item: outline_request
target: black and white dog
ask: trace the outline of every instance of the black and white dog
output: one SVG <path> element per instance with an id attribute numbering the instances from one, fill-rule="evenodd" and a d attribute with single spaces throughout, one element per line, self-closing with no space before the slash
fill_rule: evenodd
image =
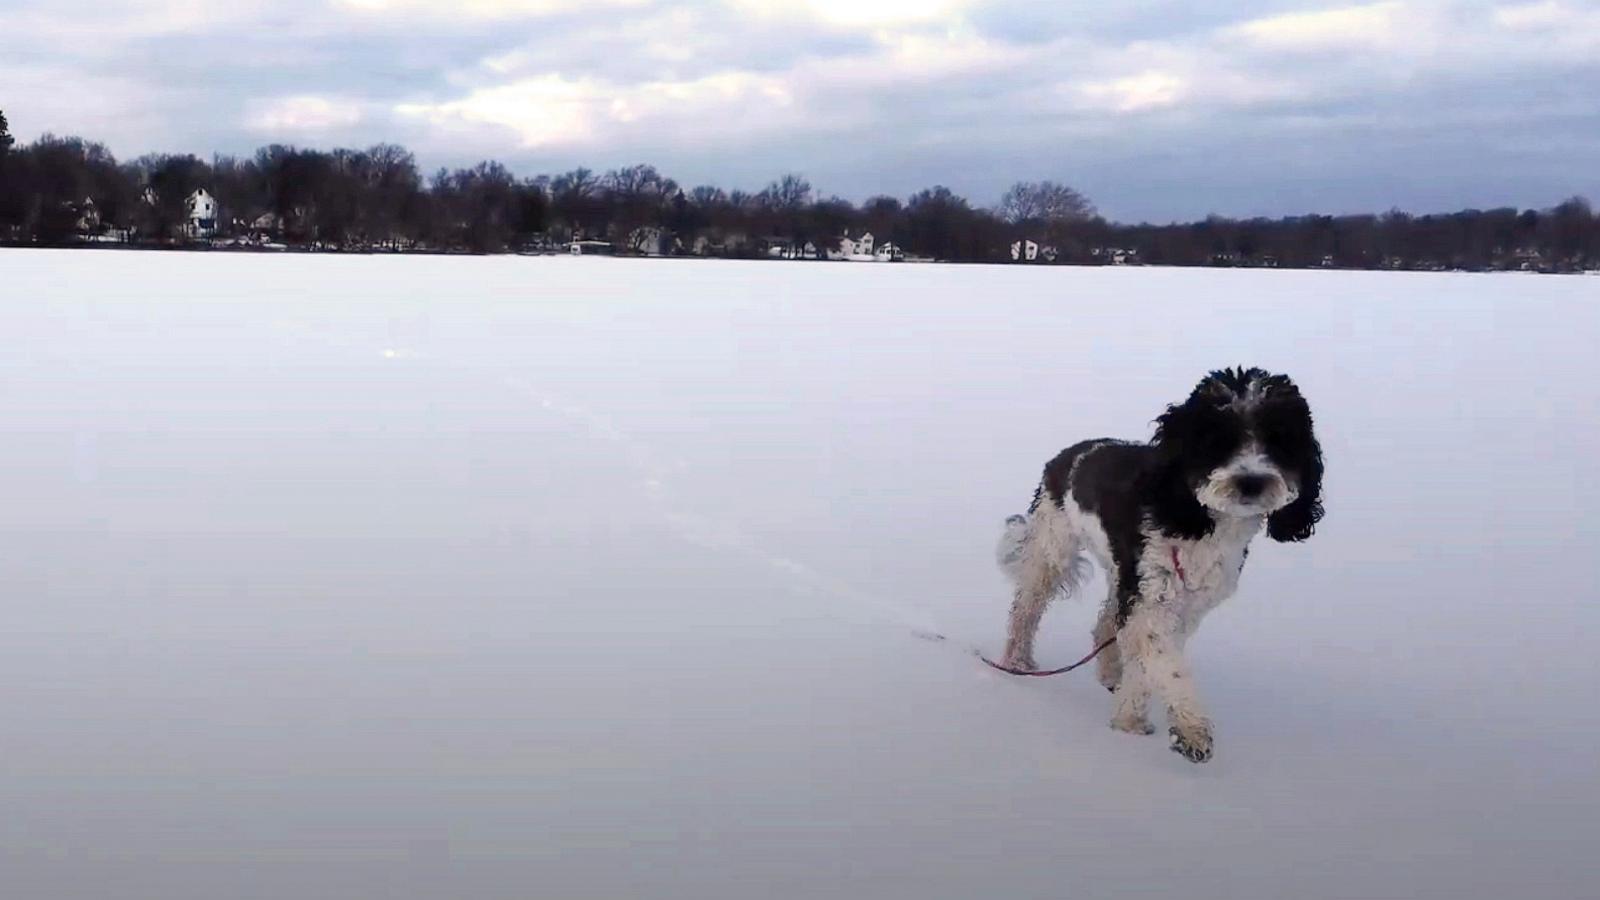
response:
<path id="1" fill-rule="evenodd" d="M 1070 594 L 1086 573 L 1084 555 L 1092 556 L 1106 574 L 1111 588 L 1093 633 L 1096 643 L 1117 637 L 1098 659 L 1100 681 L 1114 693 L 1113 728 L 1136 733 L 1151 734 L 1147 711 L 1152 692 L 1167 706 L 1172 748 L 1195 763 L 1212 757 L 1212 727 L 1200 704 L 1182 651 L 1204 615 L 1235 592 L 1251 540 L 1264 525 L 1273 540 L 1289 542 L 1309 538 L 1321 516 L 1322 457 L 1307 402 L 1290 378 L 1253 368 L 1219 370 L 1203 379 L 1184 403 L 1166 409 L 1149 444 L 1094 439 L 1069 447 L 1048 463 L 1027 516 L 1010 517 L 996 555 L 1015 585 L 1004 664 L 1014 668 L 1034 670 L 1033 640 L 1046 606 L 1057 594 Z"/>

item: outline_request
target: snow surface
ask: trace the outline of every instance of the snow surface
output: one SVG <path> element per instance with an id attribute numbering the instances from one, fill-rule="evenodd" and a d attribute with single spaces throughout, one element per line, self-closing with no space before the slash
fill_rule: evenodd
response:
<path id="1" fill-rule="evenodd" d="M 1600 876 L 1597 627 L 1600 283 L 1580 278 L 1388 273 L 904 266 L 614 260 L 0 251 L 0 895 L 9 898 L 1098 898 L 1561 898 L 1591 896 Z M 990 555 L 1004 516 L 1024 508 L 1044 459 L 1083 436 L 1137 436 L 1206 369 L 1236 362 L 1288 370 L 1313 402 L 1328 458 L 1327 521 L 1308 545 L 1257 544 L 1239 596 L 1208 619 L 1192 647 L 1198 683 L 1218 724 L 1217 760 L 1194 767 L 1151 739 L 1111 732 L 1108 698 L 1090 674 L 1022 681 L 982 669 L 966 648 L 999 649 L 1007 597 Z M 1062 664 L 1085 651 L 1093 601 L 1056 606 L 1040 638 L 1040 662 Z"/>

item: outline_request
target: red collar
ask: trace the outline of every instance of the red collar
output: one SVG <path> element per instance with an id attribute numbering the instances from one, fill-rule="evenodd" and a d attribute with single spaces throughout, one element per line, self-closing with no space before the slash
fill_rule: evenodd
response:
<path id="1" fill-rule="evenodd" d="M 1187 577 L 1179 557 L 1179 550 L 1178 545 L 1174 543 L 1170 547 L 1171 558 L 1174 569 L 1176 572 L 1184 589 L 1189 589 L 1187 582 Z"/>

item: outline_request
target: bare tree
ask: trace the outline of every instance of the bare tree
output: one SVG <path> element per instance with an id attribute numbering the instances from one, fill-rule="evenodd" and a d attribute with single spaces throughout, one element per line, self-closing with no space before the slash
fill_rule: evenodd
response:
<path id="1" fill-rule="evenodd" d="M 728 203 L 728 195 L 722 188 L 710 185 L 700 185 L 691 189 L 688 196 L 689 200 L 694 206 L 707 209 L 724 205 Z"/>
<path id="2" fill-rule="evenodd" d="M 656 239 L 656 232 L 646 230 L 651 226 L 660 227 L 671 216 L 670 203 L 679 190 L 675 181 L 662 175 L 653 165 L 641 164 L 609 171 L 601 182 L 612 213 L 609 218 L 614 241 L 639 251 L 644 244 Z"/>
<path id="3" fill-rule="evenodd" d="M 661 203 L 677 191 L 677 183 L 664 176 L 652 165 L 640 164 L 610 171 L 602 179 L 602 186 L 615 199 L 626 205 Z"/>
<path id="4" fill-rule="evenodd" d="M 366 228 L 370 239 L 380 244 L 394 247 L 398 245 L 401 226 L 408 207 L 414 204 L 421 187 L 421 179 L 413 153 L 400 146 L 386 143 L 373 146 L 366 151 L 368 201 Z"/>
<path id="5" fill-rule="evenodd" d="M 810 202 L 812 194 L 812 185 L 801 175 L 790 173 L 771 183 L 759 195 L 761 202 L 765 205 L 774 209 L 788 211 L 796 210 Z"/>
<path id="6" fill-rule="evenodd" d="M 598 182 L 592 170 L 581 167 L 551 178 L 551 193 L 558 198 L 577 197 L 588 197 L 594 194 L 598 186 Z"/>
<path id="7" fill-rule="evenodd" d="M 253 223 L 268 210 L 269 204 L 262 175 L 253 159 L 242 160 L 232 156 L 218 154 L 213 156 L 212 167 L 213 192 L 219 207 L 219 226 L 225 234 L 233 235 L 248 232 Z"/>
<path id="8" fill-rule="evenodd" d="M 603 230 L 609 218 L 609 211 L 605 202 L 600 196 L 600 185 L 592 170 L 580 167 L 552 178 L 550 182 L 551 206 L 557 218 L 573 238 L 580 237 L 585 231 L 598 232 Z"/>
<path id="9" fill-rule="evenodd" d="M 996 211 L 1001 218 L 1012 225 L 1030 222 L 1053 224 L 1085 220 L 1095 216 L 1095 207 L 1085 196 L 1069 186 L 1046 180 L 1039 182 L 1017 182 L 1004 194 Z"/>

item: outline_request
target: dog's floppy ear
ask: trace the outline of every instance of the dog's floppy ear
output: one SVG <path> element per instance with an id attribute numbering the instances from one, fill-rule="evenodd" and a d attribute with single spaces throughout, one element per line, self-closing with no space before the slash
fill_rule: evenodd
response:
<path id="1" fill-rule="evenodd" d="M 1300 457 L 1294 462 L 1300 476 L 1299 493 L 1297 499 L 1268 517 L 1267 528 L 1269 537 L 1278 542 L 1298 542 L 1311 538 L 1317 523 L 1325 516 L 1321 498 L 1324 467 L 1321 448 L 1315 436 L 1308 407 L 1304 411 L 1303 426 L 1305 430 Z"/>
<path id="2" fill-rule="evenodd" d="M 1214 528 L 1214 519 L 1196 497 L 1184 467 L 1185 455 L 1193 451 L 1201 410 L 1193 397 L 1186 404 L 1169 406 L 1166 412 L 1157 419 L 1157 428 L 1153 441 L 1156 451 L 1154 467 L 1146 476 L 1143 494 L 1155 525 L 1167 536 L 1196 540 L 1209 536 Z"/>

